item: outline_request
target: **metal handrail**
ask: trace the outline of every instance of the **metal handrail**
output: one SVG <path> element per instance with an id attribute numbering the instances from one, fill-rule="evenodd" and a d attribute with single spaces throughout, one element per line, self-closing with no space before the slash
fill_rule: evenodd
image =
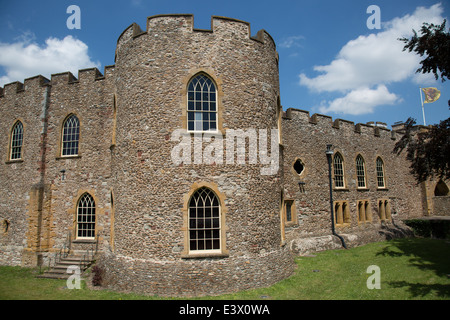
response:
<path id="1" fill-rule="evenodd" d="M 93 248 L 91 249 L 87 249 L 85 253 L 82 255 L 79 265 L 81 271 L 91 263 L 98 251 L 99 234 L 96 235 L 95 244 L 95 249 Z"/>

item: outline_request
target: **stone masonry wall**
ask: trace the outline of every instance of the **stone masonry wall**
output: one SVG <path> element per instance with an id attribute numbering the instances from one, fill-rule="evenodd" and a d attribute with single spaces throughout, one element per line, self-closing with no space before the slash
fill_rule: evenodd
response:
<path id="1" fill-rule="evenodd" d="M 0 131 L 2 138 L 0 144 L 0 175 L 1 179 L 0 188 L 0 220 L 2 227 L 0 234 L 0 263 L 8 265 L 20 265 L 22 261 L 36 264 L 38 257 L 34 254 L 23 256 L 23 253 L 34 252 L 40 248 L 49 246 L 48 237 L 48 201 L 44 201 L 44 190 L 48 195 L 49 189 L 43 180 L 45 165 L 41 147 L 45 139 L 44 126 L 48 104 L 49 87 L 45 78 L 39 76 L 24 80 L 24 84 L 17 82 L 5 85 L 2 96 L 0 96 L 0 112 L 2 116 L 0 123 Z M 10 145 L 11 131 L 17 120 L 22 121 L 24 132 L 24 143 L 22 149 L 22 158 L 17 160 L 10 160 Z M 41 234 L 45 236 L 46 240 L 41 238 Z"/>
<path id="2" fill-rule="evenodd" d="M 421 216 L 423 212 L 423 204 L 421 190 L 409 172 L 409 165 L 404 156 L 396 156 L 392 151 L 396 141 L 401 136 L 381 127 L 354 123 L 338 119 L 333 122 L 331 117 L 316 114 L 311 117 L 307 111 L 288 109 L 283 120 L 283 141 L 285 153 L 284 167 L 285 199 L 294 199 L 298 223 L 286 229 L 288 241 L 311 237 L 331 236 L 331 223 L 328 169 L 328 161 L 325 153 L 327 144 L 332 144 L 334 153 L 339 152 L 344 158 L 345 189 L 335 189 L 333 179 L 333 201 L 348 201 L 350 218 L 347 222 L 336 226 L 337 233 L 355 235 L 353 242 L 363 243 L 379 239 L 382 234 L 390 232 L 381 230 L 383 228 L 395 228 L 392 222 L 399 224 L 406 218 Z M 365 159 L 367 187 L 362 189 L 357 188 L 356 166 L 355 161 L 359 153 Z M 371 221 L 362 222 L 358 220 L 357 204 L 359 200 L 369 201 L 372 217 Z M 386 188 L 377 188 L 376 158 L 380 156 L 384 163 Z M 392 219 L 381 222 L 378 204 L 379 199 L 389 200 Z M 293 167 L 296 159 L 300 159 L 304 165 L 304 170 L 299 176 Z M 304 186 L 299 186 L 299 182 L 303 182 Z"/>
<path id="3" fill-rule="evenodd" d="M 111 190 L 110 180 L 111 174 L 111 156 L 110 147 L 112 143 L 114 98 L 113 91 L 113 76 L 114 66 L 105 67 L 104 76 L 96 69 L 88 69 L 79 71 L 77 80 L 69 73 L 63 73 L 51 76 L 52 92 L 50 99 L 50 109 L 48 121 L 47 166 L 46 176 L 47 180 L 52 186 L 52 200 L 51 204 L 54 229 L 55 250 L 61 248 L 70 234 L 71 240 L 76 240 L 76 209 L 79 198 L 87 191 L 94 199 L 96 204 L 96 235 L 99 235 L 101 242 L 110 240 Z M 71 114 L 75 114 L 80 122 L 80 139 L 78 155 L 73 157 L 61 155 L 61 137 L 63 122 Z M 73 243 L 72 250 L 86 249 L 90 246 Z"/>
<path id="4" fill-rule="evenodd" d="M 261 31 L 255 39 L 251 37 L 249 23 L 215 16 L 212 20 L 212 30 L 193 30 L 193 17 L 189 15 L 163 15 L 148 18 L 146 33 L 133 24 L 119 38 L 116 54 L 117 121 L 116 144 L 113 153 L 115 224 L 114 258 L 110 258 L 108 270 L 115 270 L 109 279 L 110 287 L 124 286 L 114 282 L 122 277 L 129 278 L 126 265 L 138 264 L 141 258 L 147 262 L 139 265 L 155 284 L 147 287 L 149 293 L 162 292 L 157 286 L 164 286 L 166 291 L 181 290 L 207 293 L 234 290 L 236 277 L 241 277 L 243 268 L 247 270 L 248 286 L 257 286 L 261 283 L 272 283 L 292 272 L 293 260 L 281 246 L 279 217 L 282 168 L 273 175 L 261 175 L 262 164 L 225 164 L 226 151 L 222 162 L 212 164 L 192 163 L 173 164 L 171 155 L 173 148 L 181 141 L 171 138 L 175 131 L 186 127 L 186 90 L 188 81 L 199 72 L 207 74 L 217 84 L 218 100 L 218 128 L 224 138 L 228 130 L 269 129 L 276 129 L 279 89 L 277 55 L 273 41 L 267 33 Z M 187 217 L 184 209 L 190 191 L 202 184 L 210 185 L 222 201 L 223 229 L 222 257 L 189 258 L 186 229 Z M 278 264 L 277 259 L 267 260 L 267 256 L 282 258 L 289 267 L 282 270 L 273 265 L 267 265 L 268 261 Z M 213 274 L 215 269 L 221 270 L 220 275 L 200 276 L 206 272 L 205 265 Z M 170 265 L 175 272 L 158 272 L 166 265 Z M 129 285 L 139 286 L 141 274 Z M 176 286 L 169 289 L 173 279 L 177 279 Z M 191 159 L 194 163 L 194 153 L 200 151 L 192 149 Z"/>
<path id="5" fill-rule="evenodd" d="M 69 71 L 52 75 L 51 80 L 38 76 L 0 87 L 0 195 L 0 265 L 38 266 L 48 262 L 70 238 L 72 251 L 92 249 L 96 242 L 76 239 L 76 210 L 79 198 L 88 191 L 96 203 L 96 232 L 100 251 L 97 262 L 104 271 L 104 286 L 112 289 L 162 295 L 212 295 L 270 285 L 291 275 L 296 266 L 291 255 L 341 247 L 340 240 L 332 235 L 326 145 L 332 144 L 334 153 L 339 152 L 344 158 L 345 188 L 333 188 L 333 200 L 347 204 L 349 209 L 344 221 L 336 222 L 336 231 L 352 246 L 396 236 L 406 230 L 401 220 L 448 211 L 448 194 L 433 198 L 435 180 L 417 186 L 404 155 L 396 156 L 392 151 L 400 133 L 380 127 L 346 121 L 295 109 L 282 113 L 278 73 L 278 56 L 273 38 L 263 29 L 253 37 L 248 22 L 222 17 L 211 17 L 211 30 L 194 30 L 193 15 L 160 15 L 148 17 L 145 32 L 136 23 L 129 26 L 118 38 L 114 66 L 106 66 L 103 75 L 96 69 L 80 70 L 76 79 Z M 200 187 L 208 187 L 215 193 L 221 204 L 221 252 L 194 254 L 188 248 L 188 198 Z M 187 83 L 200 72 L 213 79 L 217 89 L 218 132 L 205 135 L 187 133 L 174 137 L 175 132 L 187 128 Z M 238 163 L 236 140 L 234 150 L 227 149 L 226 137 L 234 131 L 255 132 L 259 143 L 265 138 L 269 155 L 278 154 L 271 164 L 262 163 L 261 144 L 257 145 L 258 159 L 251 163 L 252 140 L 246 139 L 244 163 Z M 78 156 L 61 156 L 61 138 L 63 122 L 72 113 L 80 120 L 80 139 Z M 24 127 L 22 159 L 10 160 L 11 131 L 16 121 L 21 121 Z M 185 137 L 191 142 L 190 163 L 174 164 L 172 151 Z M 355 159 L 359 154 L 365 158 L 367 188 L 357 188 Z M 217 140 L 222 144 L 223 156 L 205 164 L 204 154 Z M 383 159 L 386 187 L 377 187 L 376 157 Z M 363 201 L 372 214 L 364 221 L 358 218 L 358 201 Z M 283 208 L 285 201 L 293 201 L 294 221 L 287 222 Z M 298 175 L 293 166 L 298 159 L 305 169 Z M 263 174 L 264 169 L 278 165 L 274 172 Z M 390 209 L 379 209 L 380 201 L 388 205 Z M 201 146 L 196 145 L 197 137 L 204 139 Z M 234 163 L 226 162 L 232 151 Z M 281 126 L 282 133 L 273 132 Z"/>
<path id="6" fill-rule="evenodd" d="M 104 76 L 96 69 L 80 70 L 78 79 L 68 72 L 52 75 L 51 81 L 39 76 L 24 80 L 24 85 L 17 83 L 6 85 L 0 100 L 2 119 L 0 126 L 2 136 L 8 139 L 2 139 L 0 171 L 2 182 L 0 189 L 1 208 L 0 217 L 3 226 L 0 240 L 1 260 L 3 264 L 34 266 L 46 263 L 48 256 L 58 251 L 67 241 L 69 232 L 75 240 L 76 205 L 83 192 L 88 192 L 95 198 L 97 207 L 97 233 L 102 235 L 101 240 L 109 240 L 111 204 L 111 189 L 108 184 L 111 173 L 109 148 L 112 142 L 113 108 L 113 94 L 111 77 L 114 67 L 106 67 Z M 61 136 L 63 121 L 72 113 L 79 118 L 81 127 L 79 153 L 77 157 L 61 157 Z M 23 123 L 24 129 L 22 159 L 10 160 L 10 137 L 12 128 L 17 119 Z M 61 170 L 66 170 L 63 179 Z M 73 244 L 72 249 L 78 249 Z"/>

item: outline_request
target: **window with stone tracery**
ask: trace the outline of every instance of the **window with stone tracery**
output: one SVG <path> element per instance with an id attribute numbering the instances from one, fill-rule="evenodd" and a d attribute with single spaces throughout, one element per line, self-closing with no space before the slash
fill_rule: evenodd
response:
<path id="1" fill-rule="evenodd" d="M 11 160 L 15 160 L 22 159 L 23 134 L 23 124 L 19 121 L 17 121 L 14 126 L 12 130 L 11 139 L 11 149 L 10 158 Z"/>
<path id="2" fill-rule="evenodd" d="M 345 187 L 344 180 L 344 168 L 343 159 L 340 153 L 336 153 L 334 156 L 333 161 L 334 179 L 335 187 L 338 188 L 343 188 Z"/>
<path id="3" fill-rule="evenodd" d="M 365 163 L 363 157 L 360 155 L 358 155 L 356 159 L 356 166 L 357 180 L 357 184 L 358 188 L 366 188 L 366 184 L 365 167 Z"/>
<path id="4" fill-rule="evenodd" d="M 78 155 L 79 147 L 80 124 L 79 120 L 76 116 L 72 114 L 65 120 L 63 125 L 62 140 L 62 156 L 71 156 Z"/>
<path id="5" fill-rule="evenodd" d="M 190 251 L 200 252 L 205 251 L 209 252 L 221 249 L 220 232 L 221 224 L 220 219 L 221 209 L 219 200 L 215 193 L 210 189 L 206 187 L 200 187 L 191 197 L 189 203 L 189 247 Z"/>
<path id="6" fill-rule="evenodd" d="M 376 164 L 377 180 L 377 184 L 378 188 L 385 188 L 385 184 L 384 169 L 384 165 L 383 161 L 379 156 L 376 160 Z"/>
<path id="7" fill-rule="evenodd" d="M 200 73 L 191 79 L 188 84 L 187 97 L 187 125 L 188 131 L 215 131 L 218 129 L 217 122 L 217 94 L 216 85 L 210 77 L 204 73 Z"/>
<path id="8" fill-rule="evenodd" d="M 77 239 L 95 239 L 95 227 L 96 217 L 95 210 L 96 212 L 95 202 L 93 198 L 89 193 L 84 193 L 80 198 L 78 202 L 77 209 Z"/>

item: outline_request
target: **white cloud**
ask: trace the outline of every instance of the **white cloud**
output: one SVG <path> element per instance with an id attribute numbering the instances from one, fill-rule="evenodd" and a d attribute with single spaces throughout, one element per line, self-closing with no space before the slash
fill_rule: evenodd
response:
<path id="1" fill-rule="evenodd" d="M 0 76 L 0 86 L 15 81 L 19 81 L 23 82 L 24 79 L 37 75 L 42 75 L 48 78 L 54 73 L 70 71 L 76 76 L 79 70 L 84 68 L 95 67 L 100 68 L 100 63 L 92 61 L 88 54 L 88 46 L 80 40 L 74 38 L 70 35 L 61 40 L 56 38 L 48 38 L 43 47 L 34 42 L 34 35 L 25 34 L 13 43 L 0 43 L 0 66 L 5 69 L 6 75 Z"/>
<path id="2" fill-rule="evenodd" d="M 360 36 L 344 45 L 336 57 L 330 64 L 321 66 L 314 66 L 314 71 L 321 73 L 315 77 L 308 77 L 305 73 L 300 74 L 300 84 L 315 92 L 337 92 L 346 96 L 329 102 L 328 107 L 322 105 L 321 110 L 354 114 L 372 113 L 374 108 L 379 105 L 396 103 L 400 99 L 394 94 L 389 93 L 386 85 L 396 82 L 411 80 L 417 83 L 428 83 L 435 80 L 432 75 L 420 75 L 415 73 L 422 58 L 415 54 L 403 50 L 404 43 L 397 38 L 410 37 L 413 29 L 418 31 L 424 22 L 439 24 L 443 21 L 441 4 L 437 4 L 428 8 L 418 7 L 413 14 L 394 19 L 383 24 L 383 30 L 379 32 Z M 360 108 L 355 105 L 363 95 L 368 95 L 371 99 L 365 103 L 360 100 Z"/>
<path id="3" fill-rule="evenodd" d="M 279 45 L 279 47 L 283 48 L 300 47 L 301 47 L 300 41 L 304 39 L 304 37 L 300 35 L 296 36 L 292 36 L 286 37 L 282 39 Z"/>
<path id="4" fill-rule="evenodd" d="M 332 112 L 338 114 L 360 115 L 362 114 L 373 113 L 375 107 L 381 105 L 393 105 L 401 100 L 396 94 L 390 93 L 385 85 L 378 85 L 377 89 L 362 88 L 356 89 L 351 91 L 343 97 L 339 98 L 327 103 L 329 105 L 319 107 L 320 113 L 325 113 Z"/>

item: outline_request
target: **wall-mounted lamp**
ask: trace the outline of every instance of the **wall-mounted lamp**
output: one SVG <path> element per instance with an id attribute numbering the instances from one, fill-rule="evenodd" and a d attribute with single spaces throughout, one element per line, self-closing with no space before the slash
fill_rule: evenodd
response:
<path id="1" fill-rule="evenodd" d="M 64 181 L 65 179 L 65 174 L 66 170 L 64 169 L 63 169 L 59 172 L 63 175 L 61 175 L 61 180 Z"/>
<path id="2" fill-rule="evenodd" d="M 332 147 L 332 144 L 327 144 L 326 149 L 326 155 L 333 155 L 334 151 L 333 153 Z"/>
<path id="3" fill-rule="evenodd" d="M 304 192 L 305 191 L 305 187 L 306 183 L 302 181 L 299 181 L 298 183 L 300 191 L 300 192 Z"/>

